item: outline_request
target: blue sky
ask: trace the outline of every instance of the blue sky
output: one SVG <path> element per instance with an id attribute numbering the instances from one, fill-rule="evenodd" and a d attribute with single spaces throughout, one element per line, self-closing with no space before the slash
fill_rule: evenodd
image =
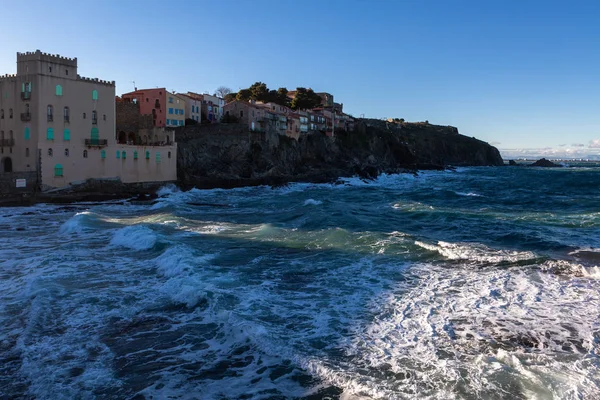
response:
<path id="1" fill-rule="evenodd" d="M 271 88 L 303 86 L 332 93 L 348 113 L 370 117 L 400 117 L 410 120 L 457 126 L 462 134 L 478 137 L 505 149 L 528 148 L 579 148 L 594 152 L 600 138 L 600 1 L 451 1 L 305 0 L 174 1 L 134 0 L 60 0 L 48 1 L 32 0 L 7 2 L 0 16 L 0 32 L 3 44 L 0 54 L 0 73 L 15 73 L 15 52 L 37 50 L 78 58 L 81 75 L 116 81 L 118 94 L 132 90 L 134 80 L 138 88 L 163 86 L 176 91 L 212 91 L 221 84 L 236 90 L 260 80 Z"/>

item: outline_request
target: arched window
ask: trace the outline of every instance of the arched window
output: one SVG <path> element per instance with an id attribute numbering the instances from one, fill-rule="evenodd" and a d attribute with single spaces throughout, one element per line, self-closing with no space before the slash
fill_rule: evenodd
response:
<path id="1" fill-rule="evenodd" d="M 150 159 L 150 151 L 146 151 L 145 156 L 146 159 Z"/>
<path id="2" fill-rule="evenodd" d="M 63 140 L 66 141 L 70 141 L 70 129 L 65 128 L 63 134 Z"/>
<path id="3" fill-rule="evenodd" d="M 48 156 L 51 157 L 53 156 L 53 152 L 52 148 L 49 148 L 47 152 Z"/>
<path id="4" fill-rule="evenodd" d="M 57 85 L 56 88 L 56 96 L 62 96 L 63 94 L 63 90 L 61 85 Z"/>
<path id="5" fill-rule="evenodd" d="M 53 107 L 52 105 L 48 105 L 47 108 L 47 121 L 52 122 L 53 120 Z"/>
<path id="6" fill-rule="evenodd" d="M 83 158 L 88 158 L 88 152 L 87 150 L 83 150 Z"/>
<path id="7" fill-rule="evenodd" d="M 63 175 L 63 168 L 61 164 L 56 164 L 54 168 L 54 173 L 55 177 L 62 177 Z"/>
<path id="8" fill-rule="evenodd" d="M 70 112 L 69 107 L 64 107 L 63 113 L 64 117 L 64 121 L 66 122 L 70 122 Z"/>
<path id="9" fill-rule="evenodd" d="M 138 158 L 138 151 L 134 151 L 133 154 L 134 161 L 135 160 L 139 159 Z"/>
<path id="10" fill-rule="evenodd" d="M 54 140 L 54 132 L 53 128 L 47 128 L 47 140 Z"/>
<path id="11" fill-rule="evenodd" d="M 120 159 L 120 156 L 121 154 L 119 150 L 117 150 L 116 153 L 116 158 L 119 159 Z"/>
<path id="12" fill-rule="evenodd" d="M 69 155 L 69 150 L 67 147 L 64 152 L 66 157 L 70 156 Z"/>
<path id="13" fill-rule="evenodd" d="M 24 134 L 24 136 L 25 140 L 30 140 L 30 129 L 29 127 L 25 127 Z"/>
<path id="14" fill-rule="evenodd" d="M 98 100 L 98 91 L 94 89 L 92 92 L 92 100 Z"/>
<path id="15" fill-rule="evenodd" d="M 106 157 L 106 152 L 105 150 L 101 150 L 101 159 L 105 159 Z"/>
<path id="16" fill-rule="evenodd" d="M 126 159 L 126 151 L 122 151 L 122 159 Z"/>
<path id="17" fill-rule="evenodd" d="M 156 163 L 160 163 L 161 159 L 160 154 L 158 151 L 156 154 Z"/>

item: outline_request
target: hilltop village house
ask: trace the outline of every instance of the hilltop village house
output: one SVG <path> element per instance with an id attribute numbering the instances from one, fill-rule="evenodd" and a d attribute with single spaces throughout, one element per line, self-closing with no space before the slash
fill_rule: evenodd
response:
<path id="1" fill-rule="evenodd" d="M 37 51 L 17 54 L 17 74 L 0 76 L 0 174 L 0 182 L 9 181 L 12 187 L 19 185 L 31 190 L 39 188 L 43 190 L 68 187 L 73 184 L 81 183 L 90 178 L 118 180 L 126 183 L 176 181 L 176 146 L 173 134 L 167 134 L 168 140 L 147 141 L 143 144 L 137 141 L 117 140 L 115 115 L 115 82 L 81 77 L 77 70 L 77 58 L 68 58 Z"/>
<path id="2" fill-rule="evenodd" d="M 342 113 L 341 109 L 343 106 L 333 102 L 333 96 L 326 93 L 317 93 L 323 100 L 323 106 L 309 110 L 293 110 L 288 107 L 273 103 L 265 103 L 253 101 L 240 101 L 236 100 L 228 103 L 224 107 L 225 115 L 234 117 L 241 123 L 248 125 L 249 131 L 264 132 L 268 130 L 297 139 L 303 134 L 311 132 L 323 132 L 329 136 L 333 136 L 333 129 L 353 130 L 354 126 L 354 118 Z M 291 92 L 293 97 L 295 92 Z"/>

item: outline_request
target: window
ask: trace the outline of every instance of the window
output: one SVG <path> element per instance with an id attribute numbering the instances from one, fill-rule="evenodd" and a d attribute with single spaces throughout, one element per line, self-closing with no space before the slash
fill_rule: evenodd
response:
<path id="1" fill-rule="evenodd" d="M 47 108 L 47 120 L 48 122 L 52 122 L 53 120 L 53 107 L 52 105 L 48 105 Z"/>
<path id="2" fill-rule="evenodd" d="M 4 119 L 4 111 L 2 108 L 0 111 L 0 119 Z"/>
<path id="3" fill-rule="evenodd" d="M 120 156 L 121 154 L 119 150 L 117 150 L 116 153 L 116 158 L 119 159 L 120 159 Z"/>
<path id="4" fill-rule="evenodd" d="M 103 114 L 103 120 L 106 121 L 106 114 Z"/>
<path id="5" fill-rule="evenodd" d="M 134 151 L 133 154 L 134 161 L 135 160 L 139 159 L 138 158 L 138 151 Z"/>
<path id="6" fill-rule="evenodd" d="M 94 89 L 92 92 L 92 100 L 93 100 L 97 101 L 98 99 L 98 91 Z"/>
<path id="7" fill-rule="evenodd" d="M 169 114 L 173 114 L 173 108 L 169 108 L 168 111 Z"/>
<path id="8" fill-rule="evenodd" d="M 65 72 L 66 75 L 68 75 L 68 69 L 66 69 Z"/>
<path id="9" fill-rule="evenodd" d="M 90 135 L 91 139 L 96 141 L 96 143 L 99 139 L 99 131 L 97 127 L 92 127 Z"/>
<path id="10" fill-rule="evenodd" d="M 54 140 L 54 132 L 53 128 L 47 128 L 47 140 Z"/>
<path id="11" fill-rule="evenodd" d="M 149 98 L 146 98 L 146 102 L 149 102 Z"/>
<path id="12" fill-rule="evenodd" d="M 48 72 L 51 73 L 52 71 L 52 66 L 49 66 L 48 68 Z"/>
<path id="13" fill-rule="evenodd" d="M 63 94 L 63 90 L 61 85 L 56 85 L 56 96 L 62 96 Z"/>
<path id="14" fill-rule="evenodd" d="M 97 124 L 97 111 L 94 110 L 92 113 L 92 124 Z"/>
<path id="15" fill-rule="evenodd" d="M 243 110 L 241 110 L 240 113 L 240 117 L 243 117 Z"/>
<path id="16" fill-rule="evenodd" d="M 9 119 L 12 119 L 13 117 L 13 109 L 11 109 L 13 108 L 9 109 Z"/>
<path id="17" fill-rule="evenodd" d="M 150 159 L 150 151 L 146 151 L 145 156 L 146 159 Z"/>
<path id="18" fill-rule="evenodd" d="M 69 148 L 65 149 L 64 153 L 67 158 L 69 155 L 69 149 L 67 149 Z"/>
<path id="19" fill-rule="evenodd" d="M 70 112 L 69 107 L 64 107 L 63 114 L 65 123 L 66 122 L 70 122 Z"/>
<path id="20" fill-rule="evenodd" d="M 173 103 L 173 98 L 171 97 L 169 97 L 168 101 L 169 103 Z"/>
<path id="21" fill-rule="evenodd" d="M 121 157 L 122 159 L 126 159 L 126 151 L 122 151 L 122 156 Z"/>
<path id="22" fill-rule="evenodd" d="M 180 126 L 184 126 L 184 121 L 182 120 L 180 120 L 179 123 Z"/>
<path id="23" fill-rule="evenodd" d="M 54 173 L 55 177 L 62 177 L 63 175 L 63 168 L 61 164 L 56 164 L 54 168 Z"/>
<path id="24" fill-rule="evenodd" d="M 86 114 L 84 111 L 83 115 L 83 119 L 86 119 Z"/>
<path id="25" fill-rule="evenodd" d="M 168 155 L 169 160 L 171 157 L 171 153 L 169 150 Z"/>
<path id="26" fill-rule="evenodd" d="M 66 141 L 70 141 L 70 129 L 65 128 L 63 134 L 63 140 Z"/>
<path id="27" fill-rule="evenodd" d="M 106 152 L 105 150 L 101 150 L 101 159 L 105 159 L 106 157 Z"/>
<path id="28" fill-rule="evenodd" d="M 159 163 L 160 163 L 160 154 L 158 151 L 156 154 L 156 162 Z"/>
<path id="29" fill-rule="evenodd" d="M 83 150 L 83 158 L 88 158 L 88 152 L 87 150 Z"/>
<path id="30" fill-rule="evenodd" d="M 168 119 L 166 119 L 166 125 L 169 125 L 170 124 L 170 120 Z"/>
<path id="31" fill-rule="evenodd" d="M 29 148 L 26 148 L 25 151 L 25 157 L 29 157 L 30 155 Z"/>
<path id="32" fill-rule="evenodd" d="M 51 157 L 53 156 L 53 152 L 52 148 L 49 148 L 47 152 L 48 156 Z"/>

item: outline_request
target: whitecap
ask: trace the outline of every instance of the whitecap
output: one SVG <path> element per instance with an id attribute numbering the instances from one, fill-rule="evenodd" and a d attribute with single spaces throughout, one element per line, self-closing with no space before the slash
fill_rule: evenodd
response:
<path id="1" fill-rule="evenodd" d="M 470 192 L 464 193 L 466 192 L 455 192 L 456 194 L 460 196 L 473 197 L 483 197 L 485 196 L 476 193 Z"/>
<path id="2" fill-rule="evenodd" d="M 531 252 L 522 252 L 518 251 L 493 249 L 478 243 L 451 243 L 440 241 L 436 244 L 431 244 L 420 241 L 415 241 L 416 245 L 428 250 L 437 252 L 444 257 L 451 260 L 467 260 L 477 262 L 489 263 L 514 262 L 536 259 L 536 255 Z"/>
<path id="3" fill-rule="evenodd" d="M 315 200 L 311 198 L 312 199 L 308 199 L 304 202 L 304 206 L 311 205 L 321 205 L 323 201 Z"/>
<path id="4" fill-rule="evenodd" d="M 81 212 L 76 214 L 67 221 L 63 223 L 59 229 L 59 233 L 64 234 L 71 234 L 80 233 L 84 232 L 87 228 L 84 223 L 89 217 L 91 213 L 86 211 L 87 212 Z"/>
<path id="5" fill-rule="evenodd" d="M 110 242 L 110 245 L 124 247 L 134 250 L 147 250 L 153 248 L 157 241 L 157 236 L 149 227 L 138 225 L 133 225 L 117 230 Z"/>

